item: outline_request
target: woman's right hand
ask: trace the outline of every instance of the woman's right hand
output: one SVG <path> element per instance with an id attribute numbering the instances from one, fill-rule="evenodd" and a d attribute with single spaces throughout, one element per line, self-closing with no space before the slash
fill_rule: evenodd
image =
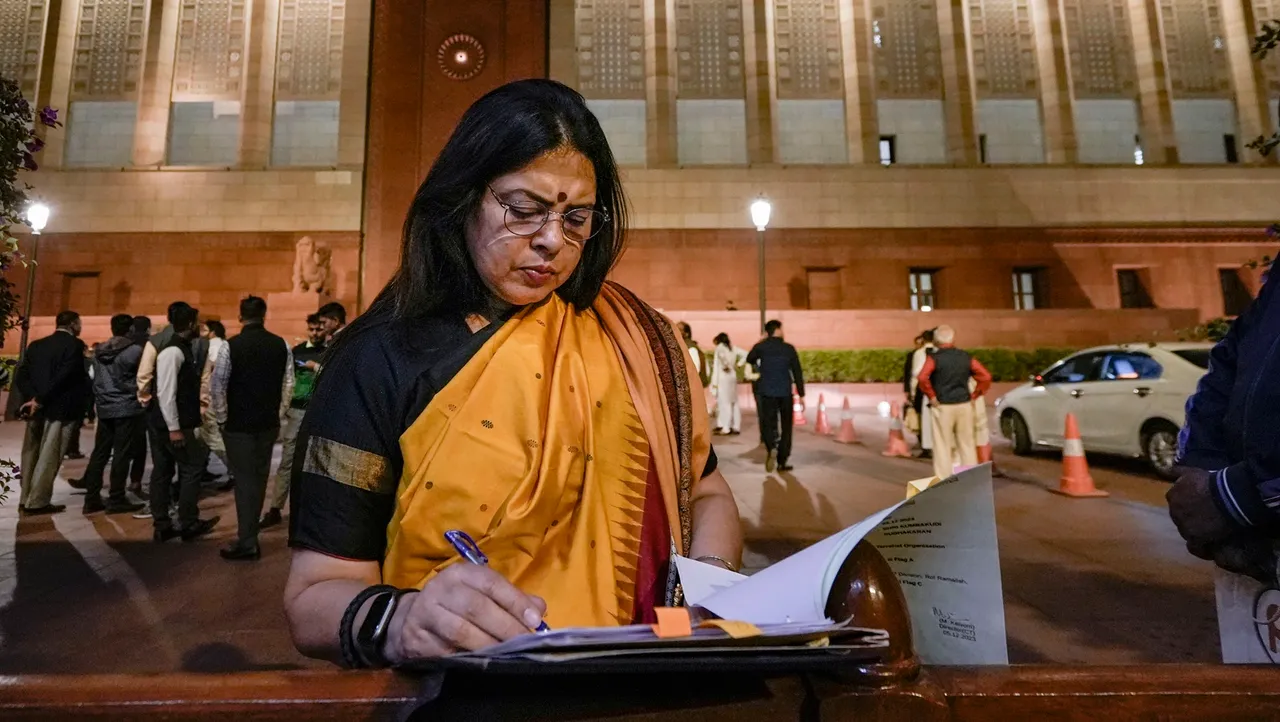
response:
<path id="1" fill-rule="evenodd" d="M 445 656 L 454 652 L 475 650 L 528 633 L 539 625 L 546 610 L 545 601 L 536 596 L 525 594 L 488 566 L 460 563 L 449 566 L 425 585 L 421 592 L 406 595 L 397 608 L 388 631 L 385 655 L 393 665 L 419 658 Z"/>

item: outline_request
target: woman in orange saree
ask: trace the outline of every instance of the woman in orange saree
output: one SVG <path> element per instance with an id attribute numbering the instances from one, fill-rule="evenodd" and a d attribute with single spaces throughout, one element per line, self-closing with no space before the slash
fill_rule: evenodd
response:
<path id="1" fill-rule="evenodd" d="M 296 644 L 302 652 L 353 666 L 378 666 L 483 647 L 530 631 L 544 620 L 553 627 L 607 625 L 652 621 L 655 607 L 681 603 L 673 553 L 735 569 L 742 545 L 736 506 L 714 458 L 699 380 L 681 340 L 667 320 L 627 290 L 604 280 L 623 249 L 627 204 L 601 127 L 578 94 L 557 82 L 536 80 L 508 84 L 483 97 L 464 116 L 416 195 L 406 221 L 401 267 L 368 311 L 341 335 L 328 357 L 298 437 L 290 528 L 294 555 L 284 601 Z M 489 559 L 488 567 L 465 563 L 443 534 L 451 529 L 467 532 Z"/>

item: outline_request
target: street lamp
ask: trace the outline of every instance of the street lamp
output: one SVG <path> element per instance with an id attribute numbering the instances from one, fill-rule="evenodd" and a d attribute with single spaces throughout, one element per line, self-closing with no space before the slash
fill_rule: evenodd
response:
<path id="1" fill-rule="evenodd" d="M 31 254 L 28 260 L 28 279 L 21 330 L 19 353 L 19 365 L 24 360 L 28 342 L 30 322 L 38 261 L 38 251 L 41 232 L 47 225 L 51 211 L 49 207 L 42 203 L 36 202 L 29 206 L 26 213 L 26 221 L 32 232 L 32 245 Z"/>
<path id="2" fill-rule="evenodd" d="M 762 332 L 766 323 L 766 289 L 765 244 L 765 232 L 771 216 L 772 207 L 769 201 L 762 196 L 753 202 L 750 207 L 751 219 L 757 230 L 759 303 L 760 321 Z"/>

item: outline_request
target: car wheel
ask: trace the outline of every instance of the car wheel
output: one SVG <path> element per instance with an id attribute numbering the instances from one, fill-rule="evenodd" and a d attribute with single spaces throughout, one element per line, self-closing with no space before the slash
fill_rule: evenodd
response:
<path id="1" fill-rule="evenodd" d="M 1014 455 L 1025 456 L 1031 454 L 1032 446 L 1029 430 L 1025 421 L 1021 414 L 1016 411 L 1010 411 L 1001 416 L 1001 425 L 1002 435 L 1011 442 Z"/>
<path id="2" fill-rule="evenodd" d="M 1163 422 L 1149 426 L 1146 430 L 1143 439 L 1143 452 L 1145 461 L 1157 475 L 1166 480 L 1172 480 L 1176 478 L 1174 470 L 1176 461 L 1178 442 L 1178 429 L 1171 424 Z"/>

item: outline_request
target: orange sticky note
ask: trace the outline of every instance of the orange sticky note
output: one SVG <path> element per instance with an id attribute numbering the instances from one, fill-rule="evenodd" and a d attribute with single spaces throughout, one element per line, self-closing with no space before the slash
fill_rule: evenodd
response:
<path id="1" fill-rule="evenodd" d="M 660 607 L 655 609 L 658 624 L 651 625 L 655 634 L 658 638 L 668 638 L 687 637 L 693 635 L 690 615 L 686 608 L 676 608 Z"/>

